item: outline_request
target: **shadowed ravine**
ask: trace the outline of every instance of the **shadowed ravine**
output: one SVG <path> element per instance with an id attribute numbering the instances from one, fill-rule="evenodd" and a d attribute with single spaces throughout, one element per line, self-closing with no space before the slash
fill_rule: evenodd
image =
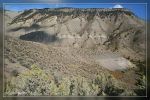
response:
<path id="1" fill-rule="evenodd" d="M 59 39 L 55 36 L 57 35 L 51 35 L 43 31 L 36 31 L 34 32 L 28 33 L 24 35 L 20 36 L 20 39 L 28 41 L 40 42 L 45 43 L 49 43 L 57 41 Z"/>

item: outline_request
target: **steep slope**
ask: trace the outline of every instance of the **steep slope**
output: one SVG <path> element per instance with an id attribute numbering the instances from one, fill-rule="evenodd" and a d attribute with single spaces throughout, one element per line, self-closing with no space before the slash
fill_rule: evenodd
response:
<path id="1" fill-rule="evenodd" d="M 10 23 L 14 18 L 20 14 L 22 13 L 20 12 L 13 11 L 7 10 L 5 10 L 4 13 L 4 20 L 6 24 Z"/>
<path id="2" fill-rule="evenodd" d="M 128 70 L 123 72 L 119 71 L 110 71 L 101 66 L 105 65 L 108 63 L 98 63 L 95 59 L 92 59 L 93 55 L 94 52 L 88 49 L 83 50 L 66 48 L 48 46 L 44 44 L 35 42 L 25 41 L 17 39 L 12 38 L 7 36 L 5 39 L 5 65 L 4 69 L 5 73 L 5 81 L 9 81 L 12 77 L 16 77 L 20 74 L 31 69 L 31 66 L 34 64 L 40 66 L 40 68 L 46 72 L 46 73 L 50 73 L 52 75 L 59 81 L 66 77 L 76 77 L 80 76 L 85 78 L 90 82 L 98 76 L 96 75 L 100 75 L 100 78 L 102 82 L 102 86 L 108 85 L 106 83 L 117 86 L 118 89 L 121 90 L 123 89 L 122 93 L 127 90 L 127 91 L 131 91 L 134 93 L 135 88 L 136 89 L 140 89 L 136 86 L 135 87 L 137 77 L 140 77 L 132 70 Z M 111 79 L 108 78 L 112 77 L 113 78 L 113 82 L 112 84 L 108 83 Z M 119 95 L 119 92 L 116 94 Z M 111 62 L 111 60 L 108 61 Z M 105 58 L 108 59 L 110 58 Z"/>
<path id="3" fill-rule="evenodd" d="M 39 67 L 47 73 L 51 73 L 55 77 L 60 78 L 76 76 L 80 76 L 85 78 L 89 81 L 92 81 L 97 75 L 101 75 L 101 81 L 108 81 L 110 76 L 114 78 L 115 82 L 119 83 L 119 89 L 123 89 L 124 92 L 130 91 L 129 94 L 132 95 L 139 95 L 141 91 L 145 90 L 141 87 L 143 81 L 145 81 L 143 77 L 145 77 L 145 45 L 145 38 L 146 34 L 145 29 L 145 22 L 141 20 L 135 15 L 130 11 L 126 9 L 106 9 L 92 8 L 88 9 L 68 8 L 64 8 L 50 9 L 47 8 L 43 9 L 33 9 L 27 10 L 23 12 L 14 18 L 10 21 L 6 22 L 5 45 L 5 76 L 8 81 L 10 77 L 15 77 L 19 74 L 32 69 L 31 66 L 34 64 L 38 65 Z M 136 88 L 139 93 L 135 92 Z M 128 93 L 124 93 L 126 94 L 121 95 L 128 95 Z M 106 84 L 102 82 L 101 85 Z M 142 71 L 144 72 L 139 72 L 139 70 Z M 143 96 L 145 92 L 143 92 Z"/>
<path id="4" fill-rule="evenodd" d="M 87 48 L 92 48 L 98 45 L 100 45 L 98 46 L 104 45 L 110 49 L 110 50 L 115 51 L 121 52 L 125 57 L 130 58 L 134 60 L 137 60 L 144 61 L 143 57 L 145 56 L 144 51 L 145 53 L 145 23 L 140 20 L 130 11 L 126 9 L 89 9 L 62 8 L 58 9 L 33 9 L 25 11 L 24 12 L 13 19 L 7 29 L 8 29 L 7 35 L 11 35 L 11 36 L 19 38 L 22 35 L 26 34 L 30 34 L 31 32 L 42 31 L 55 36 L 62 41 L 57 43 L 58 45 L 67 46 L 77 47 L 82 48 L 82 47 Z M 127 54 L 131 52 L 135 52 L 135 54 L 138 54 L 136 58 L 132 53 L 131 56 Z"/>

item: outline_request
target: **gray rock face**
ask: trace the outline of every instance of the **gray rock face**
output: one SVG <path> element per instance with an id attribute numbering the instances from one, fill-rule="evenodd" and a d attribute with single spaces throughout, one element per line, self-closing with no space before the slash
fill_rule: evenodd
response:
<path id="1" fill-rule="evenodd" d="M 12 20 L 8 26 L 7 27 L 8 30 L 7 35 L 10 35 L 17 38 L 21 36 L 26 34 L 30 34 L 32 32 L 44 31 L 50 35 L 53 35 L 57 37 L 61 42 L 60 41 L 56 41 L 55 45 L 64 46 L 83 48 L 93 48 L 97 46 L 101 46 L 103 45 L 109 49 L 113 51 L 117 51 L 121 52 L 124 56 L 134 59 L 145 56 L 145 35 L 146 37 L 145 30 L 145 25 L 144 21 L 140 20 L 135 14 L 130 11 L 126 9 L 122 8 L 116 9 L 117 8 L 111 9 L 91 9 L 87 9 L 67 8 L 60 8 L 56 9 L 35 9 L 27 10 L 20 14 Z M 131 54 L 141 55 L 137 57 L 133 56 L 129 57 L 131 56 L 127 54 L 131 52 L 134 52 Z M 38 28 L 34 27 L 35 25 L 39 27 Z M 145 59 L 139 58 L 143 61 Z"/>

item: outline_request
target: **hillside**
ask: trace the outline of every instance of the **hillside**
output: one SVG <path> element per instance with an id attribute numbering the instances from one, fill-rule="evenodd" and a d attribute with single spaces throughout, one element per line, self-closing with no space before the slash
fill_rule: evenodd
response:
<path id="1" fill-rule="evenodd" d="M 140 92 L 145 90 L 140 86 L 144 86 L 144 80 L 145 58 L 145 22 L 139 19 L 135 14 L 130 11 L 126 9 L 98 9 L 93 8 L 89 9 L 68 8 L 64 8 L 50 9 L 46 8 L 44 9 L 33 9 L 27 10 L 18 15 L 6 22 L 5 45 L 5 77 L 8 81 L 13 77 L 19 78 L 24 72 L 33 70 L 31 66 L 35 64 L 42 70 L 46 73 L 50 74 L 60 82 L 63 78 L 80 77 L 84 78 L 91 84 L 92 80 L 96 78 L 98 74 L 102 82 L 98 84 L 101 88 L 105 88 L 95 94 L 91 92 L 84 95 L 145 95 Z M 109 86 L 108 85 L 110 80 L 111 80 L 115 93 L 105 87 Z M 7 18 L 12 14 L 7 13 Z M 139 72 L 142 68 L 143 72 Z M 25 94 L 28 95 L 34 95 L 32 94 Z M 138 83 L 140 80 L 140 85 Z M 59 89 L 59 83 L 58 86 Z"/>

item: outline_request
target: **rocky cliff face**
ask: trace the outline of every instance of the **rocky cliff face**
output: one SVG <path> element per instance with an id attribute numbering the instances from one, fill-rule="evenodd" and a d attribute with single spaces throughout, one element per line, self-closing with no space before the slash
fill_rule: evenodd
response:
<path id="1" fill-rule="evenodd" d="M 46 9 L 35 9 L 27 10 L 22 13 L 13 19 L 10 23 L 8 27 L 9 31 L 7 34 L 12 35 L 19 38 L 20 36 L 25 34 L 32 37 L 33 34 L 34 36 L 33 32 L 38 34 L 39 32 L 37 31 L 43 31 L 52 36 L 55 36 L 58 40 L 59 41 L 55 41 L 55 45 L 68 46 L 83 48 L 95 48 L 95 47 L 104 45 L 107 48 L 113 51 L 119 51 L 121 52 L 128 57 L 127 53 L 131 52 L 135 52 L 135 55 L 137 55 L 136 53 L 140 54 L 139 58 L 141 55 L 144 56 L 145 48 L 145 23 L 136 16 L 130 11 L 126 9 L 86 9 L 68 8 L 48 9 L 44 8 Z M 44 38 L 41 40 L 47 39 L 42 36 L 38 36 L 33 38 L 33 41 L 38 39 L 35 38 Z M 132 58 L 131 56 L 132 59 L 136 59 L 136 57 Z M 11 33 L 14 32 L 14 34 Z"/>

